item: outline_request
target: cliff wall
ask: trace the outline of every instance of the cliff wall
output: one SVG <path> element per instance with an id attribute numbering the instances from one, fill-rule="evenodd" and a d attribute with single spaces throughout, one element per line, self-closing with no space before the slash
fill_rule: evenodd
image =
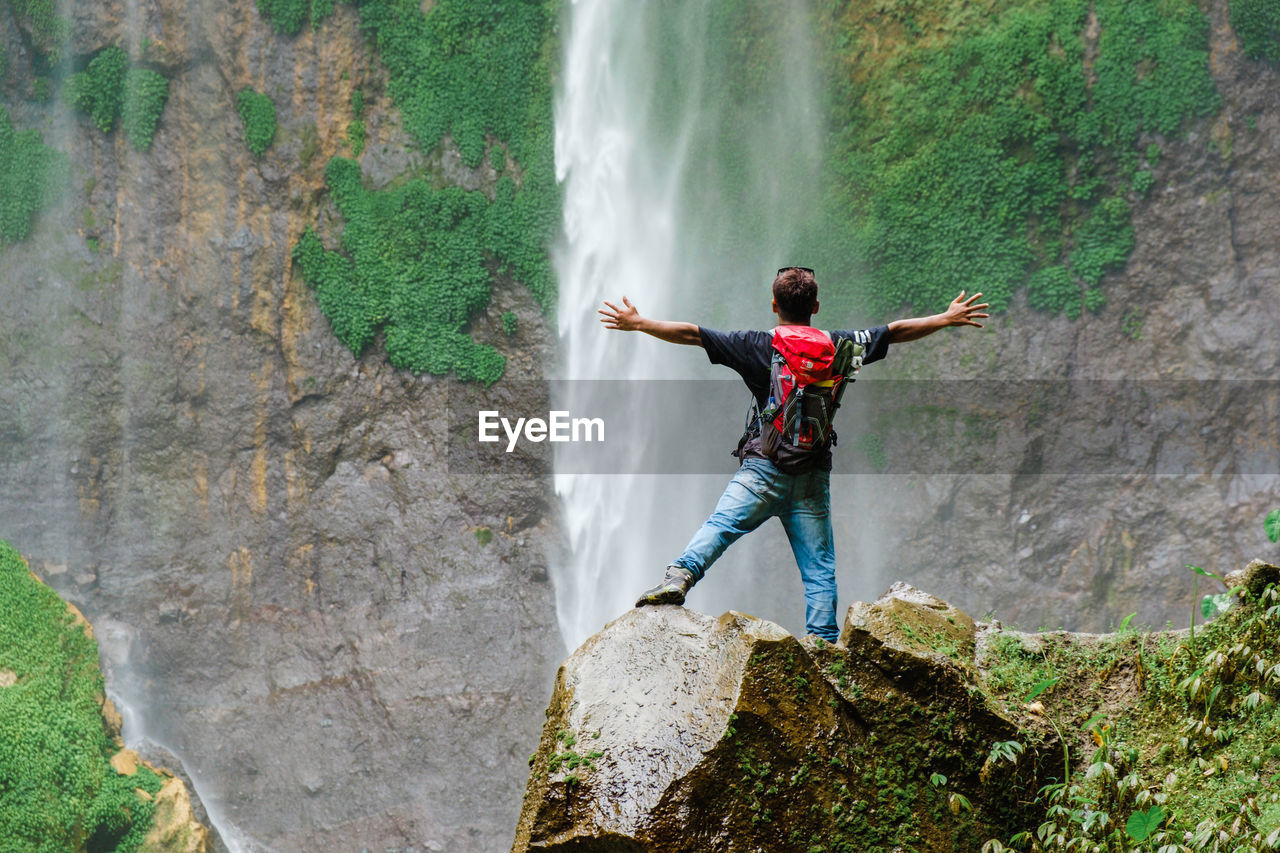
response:
<path id="1" fill-rule="evenodd" d="M 44 70 L 28 25 L 9 5 L 0 10 L 0 29 L 9 63 L 3 87 L 16 125 L 36 128 L 70 159 L 67 189 L 26 241 L 4 248 L 5 311 L 0 319 L 0 512 L 7 535 L 39 574 L 96 621 L 114 695 L 137 714 L 138 734 L 162 743 L 181 758 L 219 826 L 245 849 L 500 849 L 509 841 L 526 747 L 541 724 L 541 687 L 561 652 L 545 568 L 559 544 L 548 478 L 536 471 L 502 480 L 460 474 L 445 452 L 449 411 L 473 406 L 479 387 L 392 369 L 379 346 L 357 359 L 335 338 L 311 291 L 291 269 L 290 253 L 308 223 L 336 242 L 322 171 L 333 154 L 347 154 L 353 88 L 366 92 L 364 178 L 377 187 L 406 172 L 478 184 L 493 166 L 468 170 L 448 143 L 422 154 L 401 129 L 378 64 L 350 5 L 294 37 L 278 36 L 251 3 L 162 3 L 77 5 L 65 58 L 81 62 L 112 43 L 169 76 L 169 97 L 149 152 L 135 150 L 120 131 L 106 135 L 56 101 L 32 99 Z M 477 338 L 503 348 L 509 378 L 537 378 L 548 355 L 550 332 L 539 306 L 524 288 L 500 275 L 488 309 L 473 321 Z M 245 87 L 269 94 L 278 109 L 275 141 L 259 159 L 246 147 L 236 101 Z M 531 412 L 547 408 L 535 382 L 493 387 L 487 396 Z M 513 336 L 501 328 L 505 311 L 519 321 Z"/>

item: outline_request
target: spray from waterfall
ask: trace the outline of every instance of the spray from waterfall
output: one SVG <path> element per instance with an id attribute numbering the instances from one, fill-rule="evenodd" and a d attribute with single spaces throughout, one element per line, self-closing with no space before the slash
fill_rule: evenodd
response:
<path id="1" fill-rule="evenodd" d="M 646 316 L 689 321 L 715 328 L 769 328 L 769 286 L 777 266 L 807 263 L 820 217 L 824 101 L 807 3 L 775 4 L 761 0 L 634 3 L 627 0 L 577 0 L 571 8 L 556 115 L 556 164 L 564 189 L 564 242 L 557 253 L 564 379 L 560 408 L 642 421 L 647 415 L 624 397 L 602 395 L 597 379 L 645 380 L 726 376 L 714 372 L 700 349 L 663 344 L 646 336 L 604 331 L 596 313 L 602 302 L 628 296 Z M 735 465 L 728 452 L 738 436 L 724 435 L 723 474 L 657 475 L 642 474 L 644 458 L 680 436 L 667 424 L 653 423 L 647 446 L 620 450 L 617 475 L 559 475 L 556 480 L 572 555 L 554 576 L 561 631 L 571 649 L 632 605 L 639 590 L 652 584 L 709 512 Z M 781 529 L 758 532 L 727 554 L 690 596 L 689 605 L 703 610 L 748 609 L 797 629 L 802 623 L 798 579 Z M 691 412 L 690 429 L 701 419 Z"/>

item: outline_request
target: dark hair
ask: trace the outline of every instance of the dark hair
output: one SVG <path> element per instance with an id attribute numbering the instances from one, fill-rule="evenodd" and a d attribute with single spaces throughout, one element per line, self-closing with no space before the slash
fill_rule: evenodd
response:
<path id="1" fill-rule="evenodd" d="M 807 268 L 797 267 L 786 267 L 779 270 L 772 286 L 773 297 L 777 304 L 780 318 L 786 322 L 797 323 L 807 323 L 812 313 L 813 305 L 817 298 L 817 286 L 813 271 Z"/>

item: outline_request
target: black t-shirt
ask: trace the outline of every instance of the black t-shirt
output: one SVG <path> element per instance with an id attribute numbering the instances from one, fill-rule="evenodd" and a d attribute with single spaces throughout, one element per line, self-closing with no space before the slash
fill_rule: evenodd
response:
<path id="1" fill-rule="evenodd" d="M 729 366 L 739 374 L 757 400 L 758 405 L 762 410 L 767 404 L 773 348 L 773 331 L 751 330 L 724 332 L 699 327 L 701 342 L 711 363 Z M 839 330 L 829 332 L 834 342 L 838 344 L 841 339 L 849 339 L 863 347 L 863 365 L 886 357 L 889 344 L 887 324 L 864 330 Z M 815 466 L 823 470 L 830 470 L 830 451 L 815 460 Z M 745 456 L 761 456 L 752 443 L 744 448 Z"/>

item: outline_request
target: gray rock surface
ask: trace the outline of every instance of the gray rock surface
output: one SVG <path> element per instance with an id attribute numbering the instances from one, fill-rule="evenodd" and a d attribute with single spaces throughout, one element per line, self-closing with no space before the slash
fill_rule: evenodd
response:
<path id="1" fill-rule="evenodd" d="M 964 660 L 910 647 L 921 628 L 938 616 L 937 602 L 912 589 L 898 588 L 871 606 L 895 618 L 846 624 L 845 633 L 860 635 L 853 647 L 797 640 L 775 624 L 732 611 L 717 619 L 671 605 L 628 611 L 582 645 L 560 668 L 531 775 L 513 850 L 674 851 L 808 851 L 814 843 L 829 849 L 884 849 L 975 850 L 988 835 L 991 810 L 1016 808 L 999 773 L 982 765 L 993 741 L 1011 739 L 1018 727 L 975 689 Z M 976 804 L 974 813 L 953 811 L 951 794 L 960 794 Z M 1026 762 L 1053 761 L 1054 748 L 1048 744 Z M 970 638 L 967 663 L 972 664 L 972 619 L 959 621 Z M 907 811 L 895 806 L 895 796 L 912 799 Z"/>
<path id="2" fill-rule="evenodd" d="M 1192 602 L 1191 562 L 1222 573 L 1258 555 L 1277 554 L 1263 534 L 1262 519 L 1280 503 L 1280 476 L 1274 437 L 1280 363 L 1280 240 L 1280 74 L 1270 65 L 1245 59 L 1228 24 L 1226 0 L 1207 5 L 1211 25 L 1210 68 L 1224 102 L 1221 113 L 1192 122 L 1180 137 L 1143 139 L 1162 148 L 1151 194 L 1134 200 L 1135 248 L 1125 269 L 1105 279 L 1106 306 L 1074 322 L 1033 311 L 1019 300 L 980 331 L 968 329 L 893 348 L 875 378 L 948 380 L 940 385 L 981 412 L 982 396 L 1006 396 L 1008 383 L 1029 380 L 1095 381 L 1089 399 L 1070 401 L 1046 395 L 1008 417 L 987 416 L 965 424 L 939 417 L 936 444 L 898 444 L 891 423 L 882 432 L 889 473 L 918 466 L 941 446 L 961 453 L 947 472 L 864 478 L 856 511 L 861 536 L 873 542 L 881 582 L 903 577 L 978 615 L 989 613 L 1026 629 L 1107 630 L 1135 611 L 1134 625 L 1181 624 Z M 1175 476 L 1160 472 L 1170 449 L 1187 447 L 1186 466 L 1203 472 Z M 1139 395 L 1159 418 L 1145 422 L 1127 418 Z M 1105 455 L 1116 443 L 1137 454 L 1131 465 Z M 867 379 L 849 394 L 854 407 L 872 383 Z M 1124 390 L 1105 382 L 1135 379 L 1141 387 Z M 1131 469 L 1122 474 L 1106 473 L 1112 462 Z"/>
<path id="3" fill-rule="evenodd" d="M 105 16 L 146 35 L 179 59 L 151 153 L 135 152 L 121 134 L 104 135 L 57 104 L 32 104 L 30 58 L 0 10 L 0 29 L 11 56 L 4 94 L 18 126 L 41 128 L 47 142 L 70 154 L 73 174 L 60 204 L 42 214 L 32 240 L 4 249 L 0 322 L 0 533 L 30 559 L 33 568 L 99 625 L 109 685 L 135 737 L 147 736 L 179 756 L 226 841 L 243 850 L 499 851 L 510 842 L 528 750 L 540 726 L 545 686 L 562 652 L 546 570 L 560 543 L 549 477 L 535 456 L 514 461 L 502 477 L 470 474 L 446 452 L 451 411 L 476 411 L 482 399 L 537 413 L 548 403 L 538 380 L 553 335 L 524 287 L 499 280 L 489 311 L 474 321 L 475 335 L 509 355 L 508 378 L 488 390 L 392 370 L 378 346 L 357 360 L 338 342 L 288 257 L 304 225 L 318 221 L 326 239 L 336 241 L 321 172 L 331 156 L 342 152 L 353 86 L 366 91 L 370 151 L 396 143 L 377 66 L 350 6 L 340 6 L 318 32 L 276 38 L 251 3 L 166 3 L 85 7 L 85 28 L 112 35 L 88 17 Z M 280 123 L 275 145 L 258 161 L 244 147 L 234 97 L 246 85 L 272 94 Z M 499 318 L 508 309 L 519 316 L 519 334 L 506 338 Z"/>

